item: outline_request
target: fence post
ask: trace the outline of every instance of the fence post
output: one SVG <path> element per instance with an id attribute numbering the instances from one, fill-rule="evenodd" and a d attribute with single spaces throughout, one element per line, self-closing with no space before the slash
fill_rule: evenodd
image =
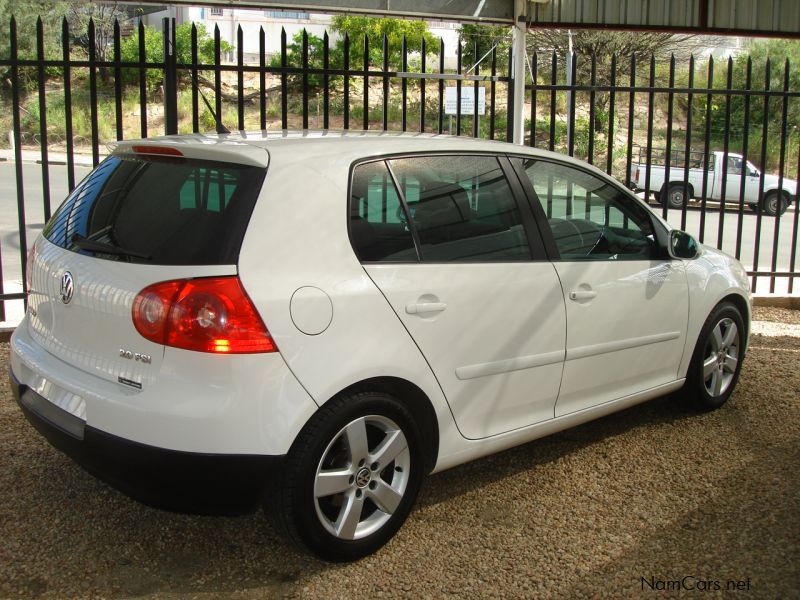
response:
<path id="1" fill-rule="evenodd" d="M 175 18 L 166 17 L 162 19 L 163 27 L 164 82 L 164 96 L 163 100 L 165 121 L 165 135 L 178 134 L 177 63 L 175 41 Z"/>

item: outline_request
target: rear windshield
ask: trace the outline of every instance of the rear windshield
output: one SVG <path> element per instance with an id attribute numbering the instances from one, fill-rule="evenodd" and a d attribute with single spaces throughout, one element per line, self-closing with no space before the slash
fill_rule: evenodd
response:
<path id="1" fill-rule="evenodd" d="M 196 265 L 235 264 L 246 228 L 266 172 L 263 168 L 202 160 L 114 155 L 109 157 L 78 185 L 46 225 L 43 235 L 51 242 L 69 250 L 106 259 L 153 264 Z"/>

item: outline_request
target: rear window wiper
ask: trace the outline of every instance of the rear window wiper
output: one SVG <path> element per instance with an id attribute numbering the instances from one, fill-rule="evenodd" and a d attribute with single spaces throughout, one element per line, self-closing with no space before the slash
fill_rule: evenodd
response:
<path id="1" fill-rule="evenodd" d="M 74 234 L 71 239 L 71 243 L 79 248 L 86 250 L 107 254 L 138 258 L 146 260 L 150 260 L 151 256 L 146 254 L 130 250 L 104 242 L 93 240 L 79 234 Z"/>

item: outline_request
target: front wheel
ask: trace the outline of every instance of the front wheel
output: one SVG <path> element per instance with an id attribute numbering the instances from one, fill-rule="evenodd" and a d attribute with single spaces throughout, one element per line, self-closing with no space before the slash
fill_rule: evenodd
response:
<path id="1" fill-rule="evenodd" d="M 283 480 L 276 491 L 274 505 L 269 507 L 278 527 L 290 540 L 326 560 L 340 562 L 356 560 L 376 551 L 393 536 L 405 520 L 417 495 L 423 474 L 424 462 L 419 431 L 406 407 L 391 395 L 381 392 L 360 392 L 332 400 L 312 418 L 295 441 L 289 453 Z"/>
<path id="2" fill-rule="evenodd" d="M 721 407 L 728 399 L 732 393 L 738 380 L 744 353 L 746 331 L 742 315 L 735 305 L 726 302 L 717 306 L 709 316 L 701 330 L 689 369 L 683 394 L 685 399 L 690 406 L 699 410 L 707 411 Z"/>

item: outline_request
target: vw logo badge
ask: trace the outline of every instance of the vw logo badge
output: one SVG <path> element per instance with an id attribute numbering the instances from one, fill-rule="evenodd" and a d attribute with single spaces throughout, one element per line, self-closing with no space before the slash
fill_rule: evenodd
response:
<path id="1" fill-rule="evenodd" d="M 60 295 L 61 301 L 65 304 L 69 304 L 72 299 L 74 290 L 74 286 L 73 277 L 71 273 L 67 270 L 62 277 L 60 287 Z"/>

